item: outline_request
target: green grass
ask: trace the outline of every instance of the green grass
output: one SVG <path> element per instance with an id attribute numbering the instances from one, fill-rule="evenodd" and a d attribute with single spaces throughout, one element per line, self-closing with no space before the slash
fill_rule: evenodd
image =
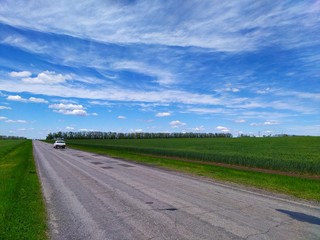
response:
<path id="1" fill-rule="evenodd" d="M 47 235 L 46 214 L 43 199 L 41 193 L 41 189 L 33 159 L 32 144 L 31 140 L 0 140 L 0 239 L 47 239 Z"/>
<path id="2" fill-rule="evenodd" d="M 258 188 L 279 193 L 283 193 L 307 200 L 312 200 L 320 202 L 320 179 L 309 179 L 304 176 L 299 177 L 295 176 L 289 176 L 278 174 L 265 173 L 254 171 L 237 169 L 219 166 L 198 162 L 191 162 L 186 159 L 170 159 L 163 156 L 146 156 L 146 153 L 153 154 L 158 153 L 150 150 L 153 146 L 157 149 L 173 149 L 176 147 L 176 152 L 191 148 L 196 153 L 195 149 L 204 149 L 214 143 L 215 148 L 222 150 L 220 154 L 232 152 L 235 157 L 238 149 L 241 156 L 245 156 L 245 153 L 249 151 L 250 147 L 254 139 L 155 139 L 149 140 L 138 140 L 80 140 L 66 141 L 69 146 L 79 149 L 112 156 L 171 170 L 179 171 L 191 174 L 239 184 Z M 292 143 L 289 138 L 283 139 L 266 138 L 258 140 L 257 146 L 252 146 L 253 149 L 260 149 L 260 154 L 270 157 L 275 156 L 280 161 L 281 157 L 291 155 L 296 157 L 293 159 L 287 159 L 286 164 L 301 161 L 311 155 L 314 160 L 306 160 L 306 162 L 318 162 L 315 156 L 319 156 L 319 152 L 311 138 L 294 138 Z M 292 145 L 299 145 L 299 141 L 302 141 L 298 152 Z M 261 157 L 257 160 L 260 161 L 267 158 Z M 274 146 L 271 148 L 265 149 L 265 146 Z M 312 172 L 313 177 L 319 176 Z M 286 154 L 285 148 L 290 152 Z M 208 149 L 203 151 L 211 152 Z M 307 147 L 309 141 L 311 144 Z M 142 149 L 139 153 L 138 149 Z M 242 145 L 242 148 L 237 145 Z M 174 154 L 171 156 L 178 156 Z"/>

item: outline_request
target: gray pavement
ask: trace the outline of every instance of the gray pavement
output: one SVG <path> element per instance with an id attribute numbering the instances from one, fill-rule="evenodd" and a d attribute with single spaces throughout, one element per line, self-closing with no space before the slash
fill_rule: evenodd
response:
<path id="1" fill-rule="evenodd" d="M 320 240 L 320 205 L 290 200 L 282 197 L 255 192 L 177 173 L 153 168 L 93 154 L 69 149 L 54 149 L 52 145 L 38 141 L 34 141 L 34 153 L 49 216 L 50 235 L 52 239 L 135 239 L 139 240 L 150 239 L 277 239 L 309 239 Z"/>

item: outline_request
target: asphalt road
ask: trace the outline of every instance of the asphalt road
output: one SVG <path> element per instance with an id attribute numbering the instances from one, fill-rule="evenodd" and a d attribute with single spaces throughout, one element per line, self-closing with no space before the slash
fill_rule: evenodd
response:
<path id="1" fill-rule="evenodd" d="M 135 239 L 139 240 L 148 239 L 275 239 L 304 239 L 320 240 L 320 206 L 281 198 L 273 195 L 267 195 L 202 179 L 126 162 L 94 154 L 68 149 L 53 149 L 52 145 L 34 140 L 34 152 L 49 215 L 50 234 L 52 239 Z"/>

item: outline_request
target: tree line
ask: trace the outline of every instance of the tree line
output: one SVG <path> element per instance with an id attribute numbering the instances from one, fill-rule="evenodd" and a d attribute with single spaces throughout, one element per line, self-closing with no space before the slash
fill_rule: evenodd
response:
<path id="1" fill-rule="evenodd" d="M 233 138 L 232 134 L 228 133 L 195 133 L 191 132 L 185 133 L 155 133 L 139 132 L 129 133 L 107 132 L 94 131 L 84 132 L 62 132 L 61 131 L 54 133 L 49 133 L 46 138 L 47 140 L 60 139 L 58 138 L 69 139 L 145 139 L 168 138 Z"/>
<path id="2" fill-rule="evenodd" d="M 13 139 L 24 140 L 28 138 L 16 136 L 8 136 L 0 135 L 0 139 Z"/>

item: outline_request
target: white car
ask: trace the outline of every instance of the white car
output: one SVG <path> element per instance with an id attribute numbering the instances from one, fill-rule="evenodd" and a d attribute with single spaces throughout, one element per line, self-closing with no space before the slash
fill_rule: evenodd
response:
<path id="1" fill-rule="evenodd" d="M 58 148 L 65 148 L 66 146 L 66 144 L 64 140 L 56 140 L 54 143 L 53 147 L 57 149 Z"/>

